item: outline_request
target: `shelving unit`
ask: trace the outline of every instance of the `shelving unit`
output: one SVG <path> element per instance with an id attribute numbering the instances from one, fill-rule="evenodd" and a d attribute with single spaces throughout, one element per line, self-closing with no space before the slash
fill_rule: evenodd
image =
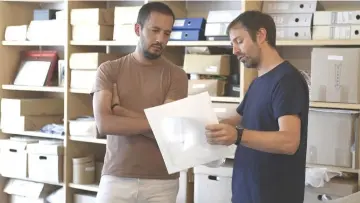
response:
<path id="1" fill-rule="evenodd" d="M 100 161 L 104 158 L 106 143 L 105 139 L 71 136 L 69 130 L 69 121 L 81 116 L 93 114 L 91 99 L 88 89 L 75 89 L 70 87 L 71 71 L 69 67 L 69 59 L 73 53 L 86 52 L 119 53 L 129 53 L 133 51 L 137 42 L 133 41 L 124 42 L 112 41 L 78 41 L 72 40 L 72 28 L 70 24 L 71 10 L 78 8 L 112 8 L 118 6 L 139 6 L 151 0 L 115 1 L 86 1 L 26 0 L 0 1 L 0 38 L 2 42 L 0 46 L 0 65 L 1 69 L 0 82 L 1 87 L 0 98 L 62 98 L 64 102 L 64 135 L 49 134 L 36 131 L 8 132 L 4 131 L 0 134 L 1 138 L 6 139 L 14 135 L 20 135 L 35 138 L 39 138 L 63 140 L 64 144 L 64 182 L 54 184 L 63 188 L 66 194 L 65 203 L 72 203 L 73 193 L 88 191 L 95 193 L 99 190 L 95 183 L 86 185 L 72 183 L 72 158 L 82 157 L 92 154 Z M 22 86 L 13 84 L 19 66 L 20 52 L 27 50 L 57 50 L 60 58 L 66 63 L 64 86 Z M 62 43 L 39 41 L 5 41 L 4 33 L 6 26 L 29 24 L 33 17 L 33 11 L 37 8 L 54 8 L 64 10 L 66 14 L 66 25 L 65 29 L 66 41 Z M 360 40 L 278 40 L 277 45 L 282 55 L 300 69 L 310 67 L 310 54 L 313 47 L 339 47 L 360 46 Z M 210 1 L 206 3 L 199 1 L 183 1 L 169 1 L 165 2 L 174 10 L 177 18 L 184 17 L 202 17 L 207 18 L 208 11 L 222 9 L 261 10 L 261 1 L 246 0 L 220 1 Z M 231 53 L 231 45 L 229 41 L 169 41 L 166 54 L 179 56 L 173 59 L 175 64 L 182 65 L 184 52 L 185 47 L 221 47 Z M 212 97 L 212 102 L 236 104 L 240 103 L 251 82 L 257 75 L 256 70 L 247 69 L 240 65 L 240 97 Z M 326 10 L 349 10 L 360 9 L 360 2 L 319 2 Z M 360 104 L 333 103 L 321 102 L 311 102 L 310 106 L 314 108 L 360 110 Z M 336 167 L 308 164 L 307 167 L 326 167 L 333 170 L 357 175 L 360 187 L 359 169 Z M 360 162 L 358 146 L 356 150 L 356 162 Z M 49 185 L 55 183 L 44 182 Z M 296 52 L 302 54 L 294 54 Z M 360 142 L 356 145 L 360 146 Z"/>

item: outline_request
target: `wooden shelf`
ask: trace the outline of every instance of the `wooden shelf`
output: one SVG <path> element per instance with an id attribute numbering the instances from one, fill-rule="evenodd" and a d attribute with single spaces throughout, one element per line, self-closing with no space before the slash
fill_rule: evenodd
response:
<path id="1" fill-rule="evenodd" d="M 2 45 L 7 46 L 64 46 L 64 43 L 60 43 L 46 42 L 29 41 L 2 41 Z"/>
<path id="2" fill-rule="evenodd" d="M 35 180 L 28 178 L 11 177 L 7 176 L 2 176 L 4 177 L 14 179 L 29 181 L 34 182 L 47 184 L 52 185 L 61 186 L 65 185 L 62 183 L 57 183 L 45 181 Z"/>
<path id="3" fill-rule="evenodd" d="M 107 140 L 106 139 L 102 139 L 92 138 L 86 137 L 74 136 L 70 136 L 69 139 L 74 141 L 83 142 L 94 143 L 101 144 L 105 144 L 105 145 L 107 144 Z"/>
<path id="4" fill-rule="evenodd" d="M 235 97 L 227 97 L 223 96 L 225 97 L 211 97 L 211 100 L 214 102 L 222 102 L 235 103 L 239 103 L 241 102 L 241 98 Z"/>
<path id="5" fill-rule="evenodd" d="M 74 88 L 70 89 L 71 94 L 72 93 L 83 94 L 90 94 L 90 91 L 92 90 L 84 89 L 75 89 Z"/>
<path id="6" fill-rule="evenodd" d="M 339 103 L 321 102 L 310 102 L 310 107 L 321 108 L 326 108 L 339 109 L 356 110 L 360 110 L 360 104 L 355 104 Z"/>
<path id="7" fill-rule="evenodd" d="M 88 185 L 84 185 L 71 183 L 69 185 L 70 188 L 83 190 L 87 191 L 98 192 L 99 188 L 99 186 L 95 184 Z"/>
<path id="8" fill-rule="evenodd" d="M 50 134 L 41 132 L 31 131 L 16 132 L 12 132 L 2 131 L 2 133 L 16 135 L 28 136 L 33 137 L 45 138 L 54 139 L 62 139 L 60 140 L 64 139 L 64 136 L 55 134 Z"/>
<path id="9" fill-rule="evenodd" d="M 64 92 L 64 87 L 48 86 L 29 86 L 11 85 L 2 85 L 2 89 L 7 90 L 27 91 L 45 92 Z"/>
<path id="10" fill-rule="evenodd" d="M 356 169 L 341 167 L 327 166 L 323 165 L 311 164 L 307 164 L 306 167 L 311 168 L 327 168 L 329 170 L 337 172 L 341 172 L 354 173 L 359 173 L 360 170 L 358 169 Z"/>
<path id="11" fill-rule="evenodd" d="M 339 46 L 360 45 L 360 40 L 277 40 L 277 46 L 332 46 L 336 45 Z M 169 41 L 167 46 L 222 46 L 231 46 L 230 41 Z M 135 46 L 137 42 L 131 42 L 105 41 L 71 41 L 70 45 L 83 46 Z"/>

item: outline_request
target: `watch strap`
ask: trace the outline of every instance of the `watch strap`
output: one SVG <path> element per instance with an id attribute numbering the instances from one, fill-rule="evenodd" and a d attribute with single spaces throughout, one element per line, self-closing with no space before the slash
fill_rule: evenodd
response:
<path id="1" fill-rule="evenodd" d="M 237 133 L 237 138 L 235 142 L 235 145 L 239 145 L 241 142 L 243 131 L 245 129 L 238 127 L 236 127 Z"/>

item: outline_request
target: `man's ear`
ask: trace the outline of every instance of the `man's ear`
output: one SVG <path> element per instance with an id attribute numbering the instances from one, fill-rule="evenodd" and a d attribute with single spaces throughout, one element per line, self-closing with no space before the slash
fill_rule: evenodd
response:
<path id="1" fill-rule="evenodd" d="M 265 41 L 266 43 L 267 33 L 266 29 L 262 28 L 260 28 L 257 33 L 257 42 L 260 44 L 264 43 Z"/>
<path id="2" fill-rule="evenodd" d="M 141 25 L 139 24 L 135 24 L 134 28 L 135 30 L 136 35 L 139 37 L 140 35 L 141 29 Z"/>

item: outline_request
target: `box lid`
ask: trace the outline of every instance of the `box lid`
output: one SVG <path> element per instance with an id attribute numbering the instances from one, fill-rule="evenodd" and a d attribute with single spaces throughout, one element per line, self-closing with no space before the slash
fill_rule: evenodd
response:
<path id="1" fill-rule="evenodd" d="M 213 168 L 202 165 L 200 166 L 194 167 L 194 174 L 200 174 L 216 176 L 227 177 L 232 177 L 233 169 L 233 163 L 231 162 L 225 162 L 225 164 L 219 167 Z"/>
<path id="2" fill-rule="evenodd" d="M 47 185 L 43 183 L 32 182 L 23 180 L 9 179 L 4 189 L 4 192 L 11 195 L 17 195 L 25 197 L 34 198 L 44 198 L 52 192 L 56 187 L 51 185 Z"/>
<path id="3" fill-rule="evenodd" d="M 33 154 L 50 155 L 63 155 L 64 153 L 64 151 L 63 142 L 56 141 L 52 142 L 47 142 L 41 141 L 43 142 L 29 144 L 27 147 L 27 151 L 29 154 Z"/>

